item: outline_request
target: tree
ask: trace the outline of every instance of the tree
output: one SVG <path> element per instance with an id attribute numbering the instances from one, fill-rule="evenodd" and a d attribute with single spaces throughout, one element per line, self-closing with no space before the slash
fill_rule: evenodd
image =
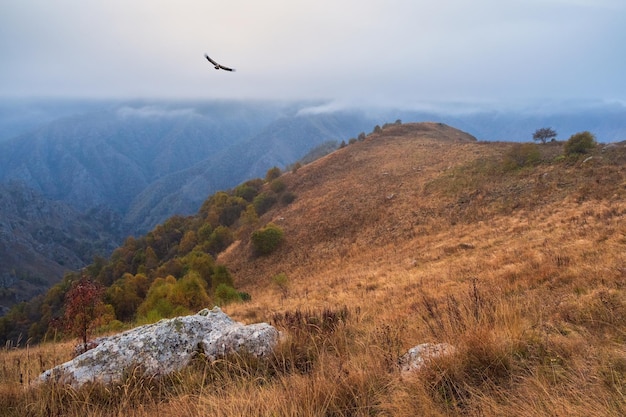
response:
<path id="1" fill-rule="evenodd" d="M 102 301 L 103 293 L 103 288 L 95 282 L 83 275 L 79 280 L 74 282 L 65 297 L 65 304 L 64 321 L 70 332 L 82 339 L 83 345 L 83 351 L 87 351 L 87 344 L 90 331 L 98 324 L 103 324 L 102 320 L 105 310 L 105 306 Z"/>
<path id="2" fill-rule="evenodd" d="M 566 143 L 564 149 L 566 155 L 583 154 L 587 153 L 587 151 L 595 147 L 596 143 L 594 135 L 588 131 L 584 131 L 575 134 L 570 137 Z"/>
<path id="3" fill-rule="evenodd" d="M 209 305 L 210 300 L 207 291 L 206 281 L 201 278 L 198 273 L 194 271 L 190 271 L 182 278 L 176 282 L 170 295 L 170 299 L 173 306 L 178 307 L 183 307 L 190 311 L 198 311 Z"/>
<path id="4" fill-rule="evenodd" d="M 545 143 L 549 140 L 556 138 L 557 134 L 552 128 L 540 128 L 535 131 L 533 135 L 533 140 L 538 141 L 542 141 L 540 142 Z"/>
<path id="5" fill-rule="evenodd" d="M 125 273 L 124 275 L 106 290 L 106 301 L 111 304 L 114 309 L 116 318 L 121 321 L 130 321 L 135 315 L 137 309 L 141 304 L 145 298 L 150 285 L 149 281 L 146 275 L 142 274 L 133 275 L 129 273 Z"/>

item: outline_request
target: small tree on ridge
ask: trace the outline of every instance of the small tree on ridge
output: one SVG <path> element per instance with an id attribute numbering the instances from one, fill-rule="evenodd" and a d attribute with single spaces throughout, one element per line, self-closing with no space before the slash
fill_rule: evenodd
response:
<path id="1" fill-rule="evenodd" d="M 556 138 L 557 134 L 553 129 L 548 127 L 549 128 L 541 128 L 536 130 L 533 135 L 533 140 L 538 141 L 542 141 L 540 142 L 545 143 L 549 140 Z"/>

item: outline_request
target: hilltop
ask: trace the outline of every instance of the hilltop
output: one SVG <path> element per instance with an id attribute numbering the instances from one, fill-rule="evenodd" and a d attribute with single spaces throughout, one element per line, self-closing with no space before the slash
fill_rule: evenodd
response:
<path id="1" fill-rule="evenodd" d="M 394 298 L 389 291 L 405 294 L 392 302 L 398 307 L 412 302 L 402 286 L 426 285 L 425 281 L 458 285 L 475 278 L 489 282 L 493 274 L 546 274 L 542 269 L 567 258 L 568 266 L 588 263 L 588 253 L 614 253 L 621 244 L 623 228 L 617 227 L 624 213 L 624 143 L 610 145 L 576 162 L 562 158 L 563 142 L 529 146 L 540 152 L 539 160 L 527 167 L 508 167 L 507 160 L 521 149 L 519 144 L 478 142 L 468 135 L 438 122 L 393 126 L 281 177 L 287 188 L 298 195 L 290 206 L 275 208 L 262 217 L 261 222 L 274 222 L 285 230 L 285 242 L 272 256 L 265 258 L 254 257 L 246 235 L 217 258 L 229 267 L 241 287 L 255 296 L 261 291 L 268 308 L 276 303 L 272 296 L 265 298 L 266 287 L 271 287 L 271 277 L 282 272 L 287 274 L 293 286 L 290 297 L 282 302 L 289 307 L 317 304 L 323 306 L 357 302 L 364 297 Z"/>
<path id="2" fill-rule="evenodd" d="M 54 404 L 62 415 L 84 415 L 86 407 L 115 415 L 117 404 L 131 404 L 137 416 L 159 412 L 193 415 L 454 415 L 623 415 L 626 378 L 626 268 L 626 143 L 621 142 L 570 152 L 565 141 L 542 144 L 479 141 L 471 135 L 441 123 L 388 124 L 315 161 L 284 172 L 268 171 L 265 179 L 249 180 L 235 188 L 209 196 L 195 216 L 171 218 L 144 236 L 127 240 L 106 263 L 88 266 L 87 273 L 108 287 L 105 299 L 120 321 L 143 322 L 192 311 L 196 302 L 221 304 L 224 311 L 244 324 L 267 321 L 277 325 L 286 335 L 272 362 L 266 366 L 243 356 L 219 365 L 200 362 L 171 380 L 145 381 L 133 374 L 118 390 L 84 391 L 74 394 L 52 390 L 54 398 L 78 395 L 81 401 Z M 395 372 L 400 353 L 422 342 L 449 343 L 458 350 L 452 357 L 436 360 L 413 378 Z M 76 277 L 69 277 L 48 293 L 40 307 L 48 313 L 62 306 L 62 294 Z M 283 240 L 263 254 L 254 243 L 260 229 L 280 230 Z M 30 403 L 48 406 L 47 390 L 37 397 Z M 29 328 L 40 333 L 50 315 Z M 22 394 L 0 387 L 11 394 L 5 397 L 19 402 Z M 25 322 L 33 307 L 13 316 Z M 67 358 L 56 355 L 51 366 Z"/>

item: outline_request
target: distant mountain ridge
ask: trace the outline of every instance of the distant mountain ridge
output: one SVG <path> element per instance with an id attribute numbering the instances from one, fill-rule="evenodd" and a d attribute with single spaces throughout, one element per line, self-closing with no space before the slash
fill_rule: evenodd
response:
<path id="1" fill-rule="evenodd" d="M 94 256 L 111 252 L 120 242 L 120 218 L 109 211 L 93 208 L 83 214 L 65 203 L 48 200 L 38 193 L 20 183 L 0 184 L 0 275 L 0 311 L 16 302 L 28 300 L 33 296 L 57 282 L 65 271 L 76 270 L 93 261 Z"/>

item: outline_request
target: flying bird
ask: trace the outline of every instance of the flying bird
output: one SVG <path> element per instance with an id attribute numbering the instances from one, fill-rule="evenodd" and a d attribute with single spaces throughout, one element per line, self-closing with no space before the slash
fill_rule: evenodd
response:
<path id="1" fill-rule="evenodd" d="M 217 70 L 221 69 L 227 71 L 233 72 L 236 70 L 235 69 L 224 66 L 218 63 L 212 59 L 205 53 L 205 57 L 214 67 Z"/>

